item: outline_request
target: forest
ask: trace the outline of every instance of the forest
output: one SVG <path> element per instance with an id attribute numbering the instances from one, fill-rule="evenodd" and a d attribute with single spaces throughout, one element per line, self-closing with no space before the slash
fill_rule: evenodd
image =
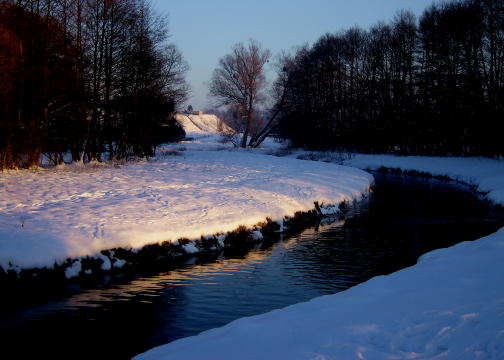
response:
<path id="1" fill-rule="evenodd" d="M 269 61 L 270 53 L 255 42 L 235 45 L 231 54 L 222 58 L 210 82 L 210 94 L 224 105 L 239 109 L 237 117 L 245 122 L 241 146 L 257 147 L 270 133 L 289 139 L 293 146 L 314 149 L 342 149 L 351 151 L 433 155 L 463 155 L 497 157 L 504 154 L 504 0 L 451 0 L 434 3 L 417 18 L 409 11 L 400 11 L 388 22 L 380 22 L 366 30 L 358 27 L 323 35 L 312 45 L 301 46 L 291 53 L 281 53 L 276 64 L 277 78 L 268 97 L 262 92 L 265 85 L 264 68 Z M 185 76 L 189 68 L 176 46 L 170 43 L 167 19 L 155 12 L 147 0 L 0 0 L 0 149 L 0 169 L 27 167 L 39 164 L 42 157 L 54 165 L 67 161 L 84 162 L 153 156 L 157 144 L 177 138 L 183 134 L 170 114 L 187 100 L 189 91 Z M 272 105 L 268 112 L 255 106 L 268 98 Z M 264 125 L 255 130 L 253 121 Z"/>
<path id="2" fill-rule="evenodd" d="M 121 160 L 133 156 L 143 157 L 152 156 L 157 144 L 177 136 L 180 129 L 167 119 L 176 106 L 186 100 L 189 89 L 184 76 L 189 68 L 178 49 L 168 42 L 167 20 L 155 12 L 146 0 L 22 0 L 12 1 L 0 0 L 0 126 L 0 169 L 37 166 L 42 155 L 55 165 L 62 163 L 65 156 L 72 156 L 69 160 L 83 162 L 107 159 Z"/>
<path id="3" fill-rule="evenodd" d="M 291 139 L 294 146 L 322 149 L 335 148 L 366 152 L 394 152 L 402 154 L 504 156 L 504 0 L 466 0 L 436 3 L 426 9 L 418 20 L 412 13 L 405 11 L 398 12 L 389 23 L 381 22 L 367 30 L 357 27 L 323 36 L 312 46 L 302 46 L 295 53 L 282 56 L 279 74 L 276 109 L 280 111 L 279 132 L 284 137 Z"/>

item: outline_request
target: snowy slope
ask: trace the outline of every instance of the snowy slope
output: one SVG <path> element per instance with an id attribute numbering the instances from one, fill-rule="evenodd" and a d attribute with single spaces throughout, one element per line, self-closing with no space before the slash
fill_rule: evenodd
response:
<path id="1" fill-rule="evenodd" d="M 187 134 L 201 134 L 224 133 L 230 133 L 234 132 L 231 128 L 224 123 L 220 118 L 215 115 L 210 114 L 196 115 L 187 115 L 180 113 L 175 114 L 175 118 L 182 126 Z"/>
<path id="2" fill-rule="evenodd" d="M 109 165 L 67 166 L 51 169 L 13 171 L 0 174 L 0 265 L 5 269 L 12 267 L 52 266 L 55 260 L 95 254 L 100 251 L 117 247 L 138 248 L 146 244 L 182 238 L 194 238 L 235 229 L 239 225 L 252 226 L 268 217 L 279 220 L 298 211 L 306 211 L 314 208 L 314 201 L 331 204 L 355 198 L 368 191 L 372 177 L 361 170 L 329 164 L 274 157 L 239 151 L 181 151 L 179 156 L 169 155 L 171 149 L 160 149 L 160 154 L 156 161 L 130 163 L 120 167 Z"/>
<path id="3" fill-rule="evenodd" d="M 413 359 L 485 359 L 504 360 L 504 228 L 497 233 L 473 242 L 465 242 L 449 248 L 437 250 L 424 255 L 417 265 L 386 276 L 377 277 L 343 292 L 319 298 L 265 314 L 235 321 L 224 327 L 207 331 L 197 336 L 179 340 L 153 349 L 136 357 L 137 360 L 188 359 L 263 359 L 330 360 L 351 359 L 368 360 Z M 383 166 L 429 172 L 440 175 L 446 175 L 480 186 L 494 201 L 504 204 L 504 199 L 501 195 L 504 188 L 504 162 L 485 159 L 406 157 L 357 155 L 348 163 L 364 168 L 376 168 Z"/>

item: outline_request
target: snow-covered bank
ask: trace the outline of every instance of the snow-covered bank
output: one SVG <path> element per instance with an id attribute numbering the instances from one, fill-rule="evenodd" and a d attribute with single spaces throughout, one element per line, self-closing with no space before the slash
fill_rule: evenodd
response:
<path id="1" fill-rule="evenodd" d="M 488 193 L 487 198 L 499 204 L 504 204 L 504 160 L 496 160 L 485 158 L 463 158 L 412 156 L 372 155 L 356 154 L 350 160 L 346 160 L 343 164 L 364 169 L 377 169 L 381 167 L 420 171 L 435 175 L 447 176 L 455 180 L 458 180 L 468 184 L 476 186 L 478 191 Z"/>
<path id="2" fill-rule="evenodd" d="M 177 157 L 171 149 L 160 149 L 158 158 L 154 161 L 131 163 L 119 167 L 111 165 L 67 166 L 51 169 L 13 171 L 0 174 L 0 265 L 5 269 L 50 266 L 69 257 L 78 257 L 96 254 L 102 250 L 116 248 L 139 248 L 146 244 L 182 238 L 197 239 L 201 236 L 234 230 L 238 225 L 251 226 L 267 218 L 281 221 L 284 216 L 313 209 L 315 201 L 329 205 L 356 198 L 368 191 L 372 177 L 361 170 L 329 164 L 273 157 L 246 152 L 214 151 L 180 151 Z M 79 263 L 68 270 L 69 277 L 79 271 Z"/>
<path id="3" fill-rule="evenodd" d="M 257 316 L 241 319 L 220 328 L 207 331 L 197 336 L 179 340 L 151 350 L 134 358 L 138 360 L 153 359 L 299 359 L 504 359 L 504 238 L 504 228 L 496 233 L 477 241 L 461 243 L 453 247 L 434 251 L 423 256 L 417 265 L 387 276 L 377 277 L 346 291 Z M 478 186 L 479 190 L 488 192 L 489 199 L 504 205 L 504 161 L 482 159 L 378 156 L 357 155 L 346 163 L 363 168 L 388 167 L 427 172 L 437 175 L 446 175 Z"/>

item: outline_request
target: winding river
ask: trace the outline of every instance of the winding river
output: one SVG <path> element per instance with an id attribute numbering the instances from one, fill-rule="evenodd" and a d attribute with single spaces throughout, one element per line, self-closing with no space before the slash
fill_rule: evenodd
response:
<path id="1" fill-rule="evenodd" d="M 256 248 L 243 255 L 220 254 L 218 258 L 204 260 L 193 258 L 182 266 L 163 273 L 140 275 L 136 277 L 118 276 L 106 278 L 100 287 L 82 288 L 77 286 L 67 289 L 63 295 L 44 294 L 45 289 L 38 289 L 34 301 L 15 301 L 17 294 L 1 294 L 0 337 L 2 341 L 2 358 L 97 359 L 127 359 L 152 347 L 223 325 L 238 318 L 262 313 L 316 297 L 341 291 L 377 275 L 383 275 L 415 264 L 419 256 L 433 249 L 450 246 L 461 241 L 474 240 L 495 231 L 504 224 L 503 214 L 460 185 L 428 179 L 389 175 L 375 174 L 376 186 L 372 195 L 352 207 L 346 220 L 328 219 L 315 228 L 307 229 L 298 236 L 283 239 L 275 244 L 258 244 Z"/>

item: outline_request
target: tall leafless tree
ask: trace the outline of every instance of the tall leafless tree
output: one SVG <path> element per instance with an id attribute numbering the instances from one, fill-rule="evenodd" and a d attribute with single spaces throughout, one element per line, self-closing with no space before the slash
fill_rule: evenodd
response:
<path id="1" fill-rule="evenodd" d="M 250 139 L 249 146 L 254 148 L 259 146 L 271 133 L 275 129 L 278 124 L 279 115 L 289 106 L 286 102 L 292 89 L 292 76 L 296 63 L 294 56 L 284 52 L 282 52 L 277 58 L 274 65 L 277 74 L 277 78 L 274 82 L 270 91 L 271 97 L 273 101 L 273 106 L 266 113 L 268 117 L 259 131 L 256 131 Z"/>
<path id="2" fill-rule="evenodd" d="M 266 86 L 265 70 L 264 68 L 270 57 L 270 51 L 262 48 L 260 44 L 254 40 L 250 40 L 248 44 L 239 43 L 233 46 L 232 52 L 220 59 L 218 67 L 214 71 L 210 83 L 210 96 L 216 100 L 218 106 L 230 105 L 239 107 L 246 122 L 241 143 L 241 147 L 246 147 L 249 134 L 253 125 L 253 115 L 257 105 L 264 101 L 263 92 Z"/>

